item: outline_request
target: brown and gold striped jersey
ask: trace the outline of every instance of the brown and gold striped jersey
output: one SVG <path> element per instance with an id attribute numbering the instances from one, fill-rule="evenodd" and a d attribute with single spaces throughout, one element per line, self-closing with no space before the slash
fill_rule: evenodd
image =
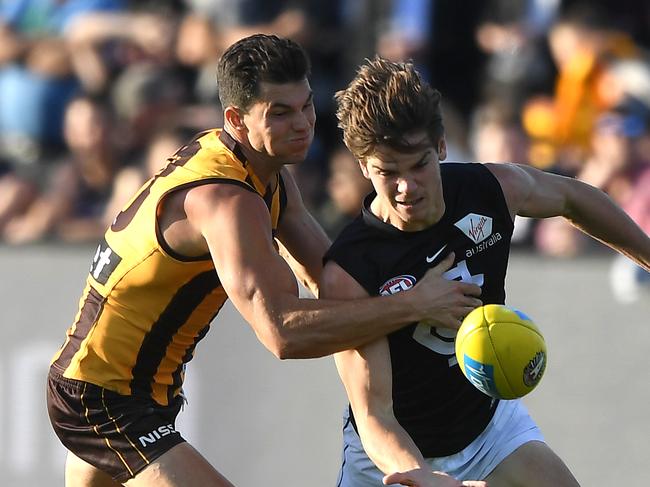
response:
<path id="1" fill-rule="evenodd" d="M 152 397 L 158 404 L 167 405 L 181 390 L 185 365 L 192 357 L 196 344 L 208 331 L 209 325 L 227 298 L 209 254 L 190 258 L 179 255 L 166 245 L 161 235 L 157 217 L 162 199 L 173 191 L 210 183 L 237 184 L 260 195 L 268 206 L 274 233 L 287 200 L 281 176 L 268 192 L 246 162 L 240 147 L 225 131 L 217 129 L 198 134 L 191 143 L 181 148 L 168 160 L 168 164 L 147 182 L 118 215 L 97 248 L 75 320 L 68 330 L 65 342 L 52 361 L 52 366 L 62 372 L 65 377 L 89 382 L 124 395 L 139 395 Z"/>

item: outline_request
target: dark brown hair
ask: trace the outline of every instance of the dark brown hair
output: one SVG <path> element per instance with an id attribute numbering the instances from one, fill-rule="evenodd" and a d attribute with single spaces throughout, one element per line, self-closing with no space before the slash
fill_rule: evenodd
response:
<path id="1" fill-rule="evenodd" d="M 270 35 L 256 34 L 239 40 L 229 47 L 220 58 L 217 69 L 217 81 L 219 96 L 222 107 L 234 106 L 247 110 L 256 100 L 259 95 L 260 82 L 281 83 L 296 82 L 307 78 L 310 74 L 310 64 L 307 54 L 301 46 L 292 40 Z"/>
<path id="2" fill-rule="evenodd" d="M 440 103 L 441 95 L 424 80 L 411 62 L 392 62 L 377 56 L 371 60 L 366 60 L 346 89 L 336 93 L 338 126 L 342 129 L 345 144 L 360 161 L 373 153 L 377 145 L 387 145 L 395 149 L 406 151 L 412 151 L 422 149 L 408 144 L 404 137 L 422 130 L 428 133 L 431 143 L 436 144 L 444 132 Z"/>

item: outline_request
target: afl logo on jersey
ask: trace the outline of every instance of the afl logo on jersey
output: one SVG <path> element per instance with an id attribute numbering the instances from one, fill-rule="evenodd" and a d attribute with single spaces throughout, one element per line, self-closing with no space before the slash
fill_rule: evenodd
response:
<path id="1" fill-rule="evenodd" d="M 380 295 L 385 296 L 395 294 L 400 292 L 405 291 L 411 288 L 415 285 L 416 281 L 416 277 L 409 275 L 402 275 L 391 278 L 387 281 L 380 287 L 379 292 Z"/>

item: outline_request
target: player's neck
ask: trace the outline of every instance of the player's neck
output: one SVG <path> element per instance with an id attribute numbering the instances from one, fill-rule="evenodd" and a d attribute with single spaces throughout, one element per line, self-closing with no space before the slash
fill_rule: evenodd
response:
<path id="1" fill-rule="evenodd" d="M 442 198 L 435 204 L 420 213 L 410 214 L 401 212 L 397 210 L 390 204 L 380 197 L 376 197 L 370 204 L 370 209 L 373 214 L 382 221 L 393 226 L 398 229 L 405 232 L 415 232 L 424 230 L 435 225 L 443 218 L 445 210 L 445 202 Z"/>
<path id="2" fill-rule="evenodd" d="M 276 181 L 277 176 L 284 164 L 272 157 L 270 157 L 254 149 L 250 144 L 246 137 L 242 137 L 236 130 L 229 129 L 226 125 L 224 128 L 233 139 L 236 140 L 240 147 L 248 165 L 252 168 L 252 171 L 255 175 L 265 187 Z"/>

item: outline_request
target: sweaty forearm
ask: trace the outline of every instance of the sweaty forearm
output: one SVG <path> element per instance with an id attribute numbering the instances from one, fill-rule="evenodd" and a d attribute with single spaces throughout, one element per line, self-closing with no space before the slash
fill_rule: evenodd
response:
<path id="1" fill-rule="evenodd" d="M 602 191 L 591 186 L 581 183 L 576 183 L 568 200 L 566 218 L 576 227 L 617 251 L 627 256 L 650 272 L 650 239 L 646 233 L 635 224 L 633 220 Z"/>
<path id="2" fill-rule="evenodd" d="M 273 327 L 277 329 L 281 345 L 276 354 L 280 358 L 313 358 L 328 355 L 340 351 L 354 348 L 377 339 L 409 323 L 421 320 L 420 314 L 412 304 L 407 292 L 391 296 L 347 300 L 299 299 L 283 308 L 290 310 L 276 316 L 278 321 Z"/>

